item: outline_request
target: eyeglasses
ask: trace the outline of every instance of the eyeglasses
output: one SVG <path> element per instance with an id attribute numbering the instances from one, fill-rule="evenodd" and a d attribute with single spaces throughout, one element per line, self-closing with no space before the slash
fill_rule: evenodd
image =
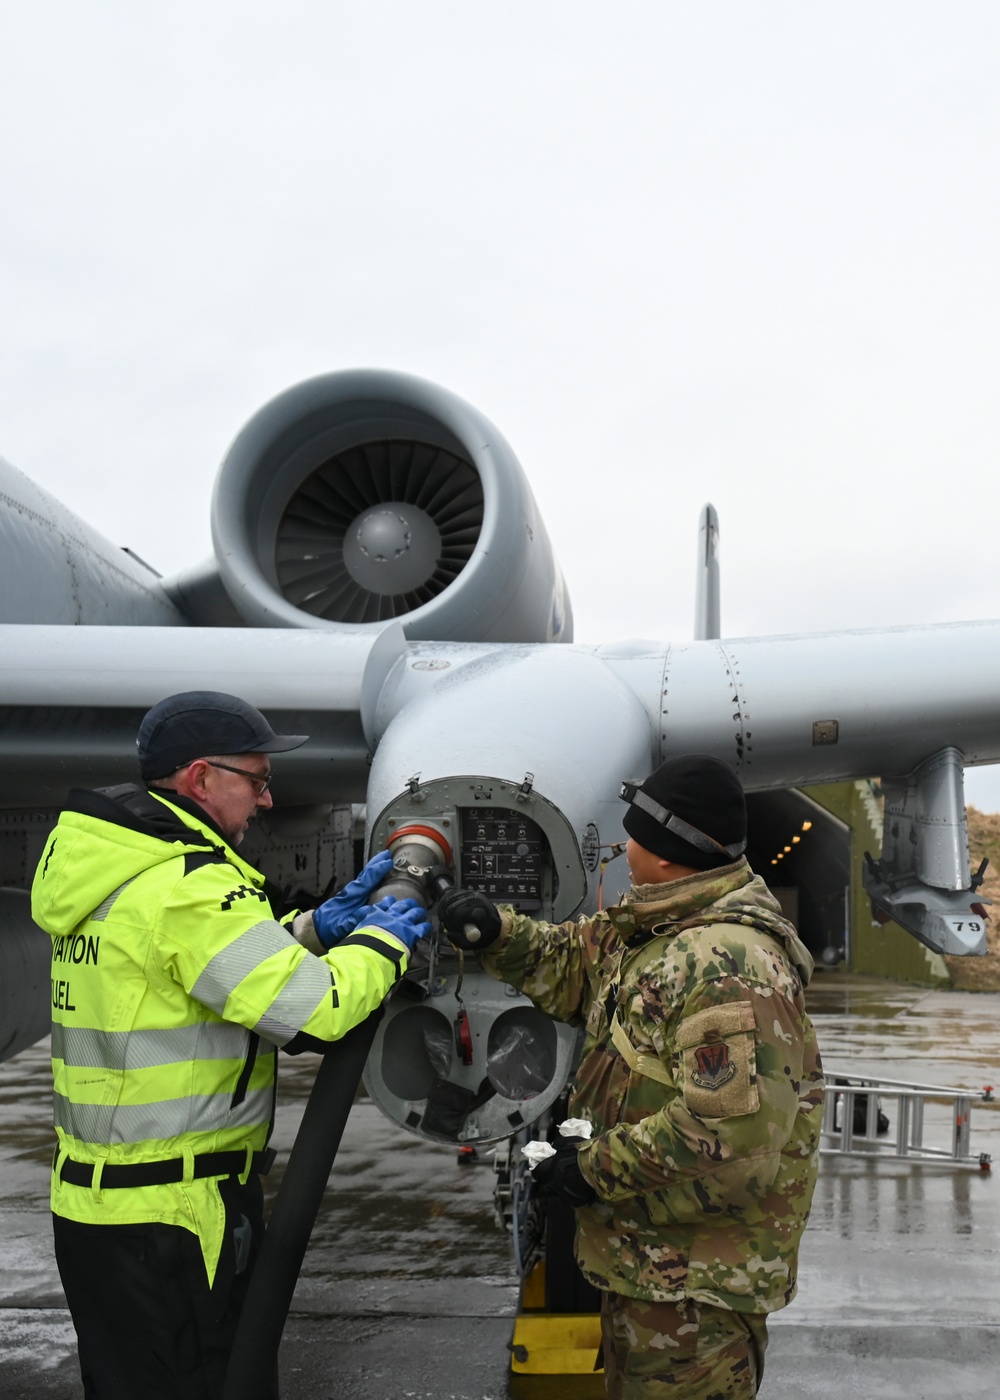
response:
<path id="1" fill-rule="evenodd" d="M 272 778 L 272 774 L 263 775 L 222 763 L 209 760 L 204 760 L 209 766 L 243 776 L 253 784 L 258 798 L 268 791 Z"/>

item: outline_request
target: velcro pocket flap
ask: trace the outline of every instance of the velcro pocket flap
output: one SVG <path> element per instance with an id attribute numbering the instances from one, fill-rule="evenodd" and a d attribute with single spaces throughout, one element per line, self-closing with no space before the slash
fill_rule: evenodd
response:
<path id="1" fill-rule="evenodd" d="M 747 1002 L 730 1002 L 698 1012 L 682 1021 L 676 1034 L 676 1044 L 682 1049 L 714 1039 L 724 1039 L 728 1036 L 743 1031 L 755 1031 L 756 1023 L 752 1005 Z"/>

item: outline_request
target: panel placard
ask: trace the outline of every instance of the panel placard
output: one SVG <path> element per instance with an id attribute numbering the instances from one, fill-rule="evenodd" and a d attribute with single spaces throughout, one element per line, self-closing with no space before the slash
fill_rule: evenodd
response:
<path id="1" fill-rule="evenodd" d="M 515 811 L 492 807 L 458 809 L 461 825 L 461 880 L 466 887 L 482 892 L 495 902 L 511 904 L 521 912 L 534 912 L 541 909 L 543 901 L 543 858 L 547 845 L 542 829 L 532 819 Z"/>

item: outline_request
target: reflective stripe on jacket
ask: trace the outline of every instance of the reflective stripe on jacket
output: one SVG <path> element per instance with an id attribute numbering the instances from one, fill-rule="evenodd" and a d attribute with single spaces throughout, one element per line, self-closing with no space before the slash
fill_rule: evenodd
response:
<path id="1" fill-rule="evenodd" d="M 375 928 L 350 936 L 322 958 L 307 952 L 273 916 L 260 873 L 237 855 L 207 823 L 161 796 L 124 788 L 82 795 L 64 811 L 39 863 L 32 892 L 33 917 L 52 937 L 54 1117 L 59 1144 L 52 1188 L 53 1211 L 86 1224 L 160 1221 L 189 1227 L 201 1237 L 209 1278 L 214 1277 L 225 1217 L 214 1180 L 188 1180 L 185 1184 L 101 1189 L 97 1171 L 92 1186 L 74 1186 L 58 1178 L 64 1157 L 97 1164 L 130 1164 L 223 1151 L 249 1153 L 265 1148 L 273 1119 L 277 1049 L 301 1032 L 325 1042 L 336 1040 L 378 1006 L 406 965 L 406 951 L 397 940 Z M 142 818 L 114 799 L 138 792 Z"/>

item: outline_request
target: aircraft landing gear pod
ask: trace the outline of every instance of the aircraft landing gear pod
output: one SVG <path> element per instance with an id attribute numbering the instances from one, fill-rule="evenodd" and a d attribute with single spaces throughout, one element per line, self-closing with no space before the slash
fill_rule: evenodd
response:
<path id="1" fill-rule="evenodd" d="M 882 780 L 885 799 L 881 858 L 877 861 L 867 854 L 863 878 L 877 921 L 894 920 L 932 951 L 954 955 L 982 955 L 987 951 L 985 906 L 992 901 L 977 893 L 989 861 L 984 860 L 976 875 L 971 877 L 965 808 L 963 754 L 950 745 L 932 755 L 907 775 Z"/>
<path id="2" fill-rule="evenodd" d="M 572 1069 L 578 1032 L 545 1016 L 524 996 L 485 973 L 474 954 L 456 951 L 442 931 L 436 929 L 388 1000 L 365 1068 L 364 1085 L 384 1115 L 417 1135 L 440 1143 L 483 1144 L 500 1141 L 539 1118 L 557 1099 Z M 559 921 L 577 909 L 587 889 L 586 872 L 570 825 L 556 807 L 533 791 L 530 774 L 520 784 L 477 775 L 414 783 L 379 814 L 369 835 L 371 852 L 387 846 L 395 855 L 395 870 L 378 892 L 428 901 L 428 870 L 443 865 L 453 869 L 455 882 L 540 919 Z"/>

